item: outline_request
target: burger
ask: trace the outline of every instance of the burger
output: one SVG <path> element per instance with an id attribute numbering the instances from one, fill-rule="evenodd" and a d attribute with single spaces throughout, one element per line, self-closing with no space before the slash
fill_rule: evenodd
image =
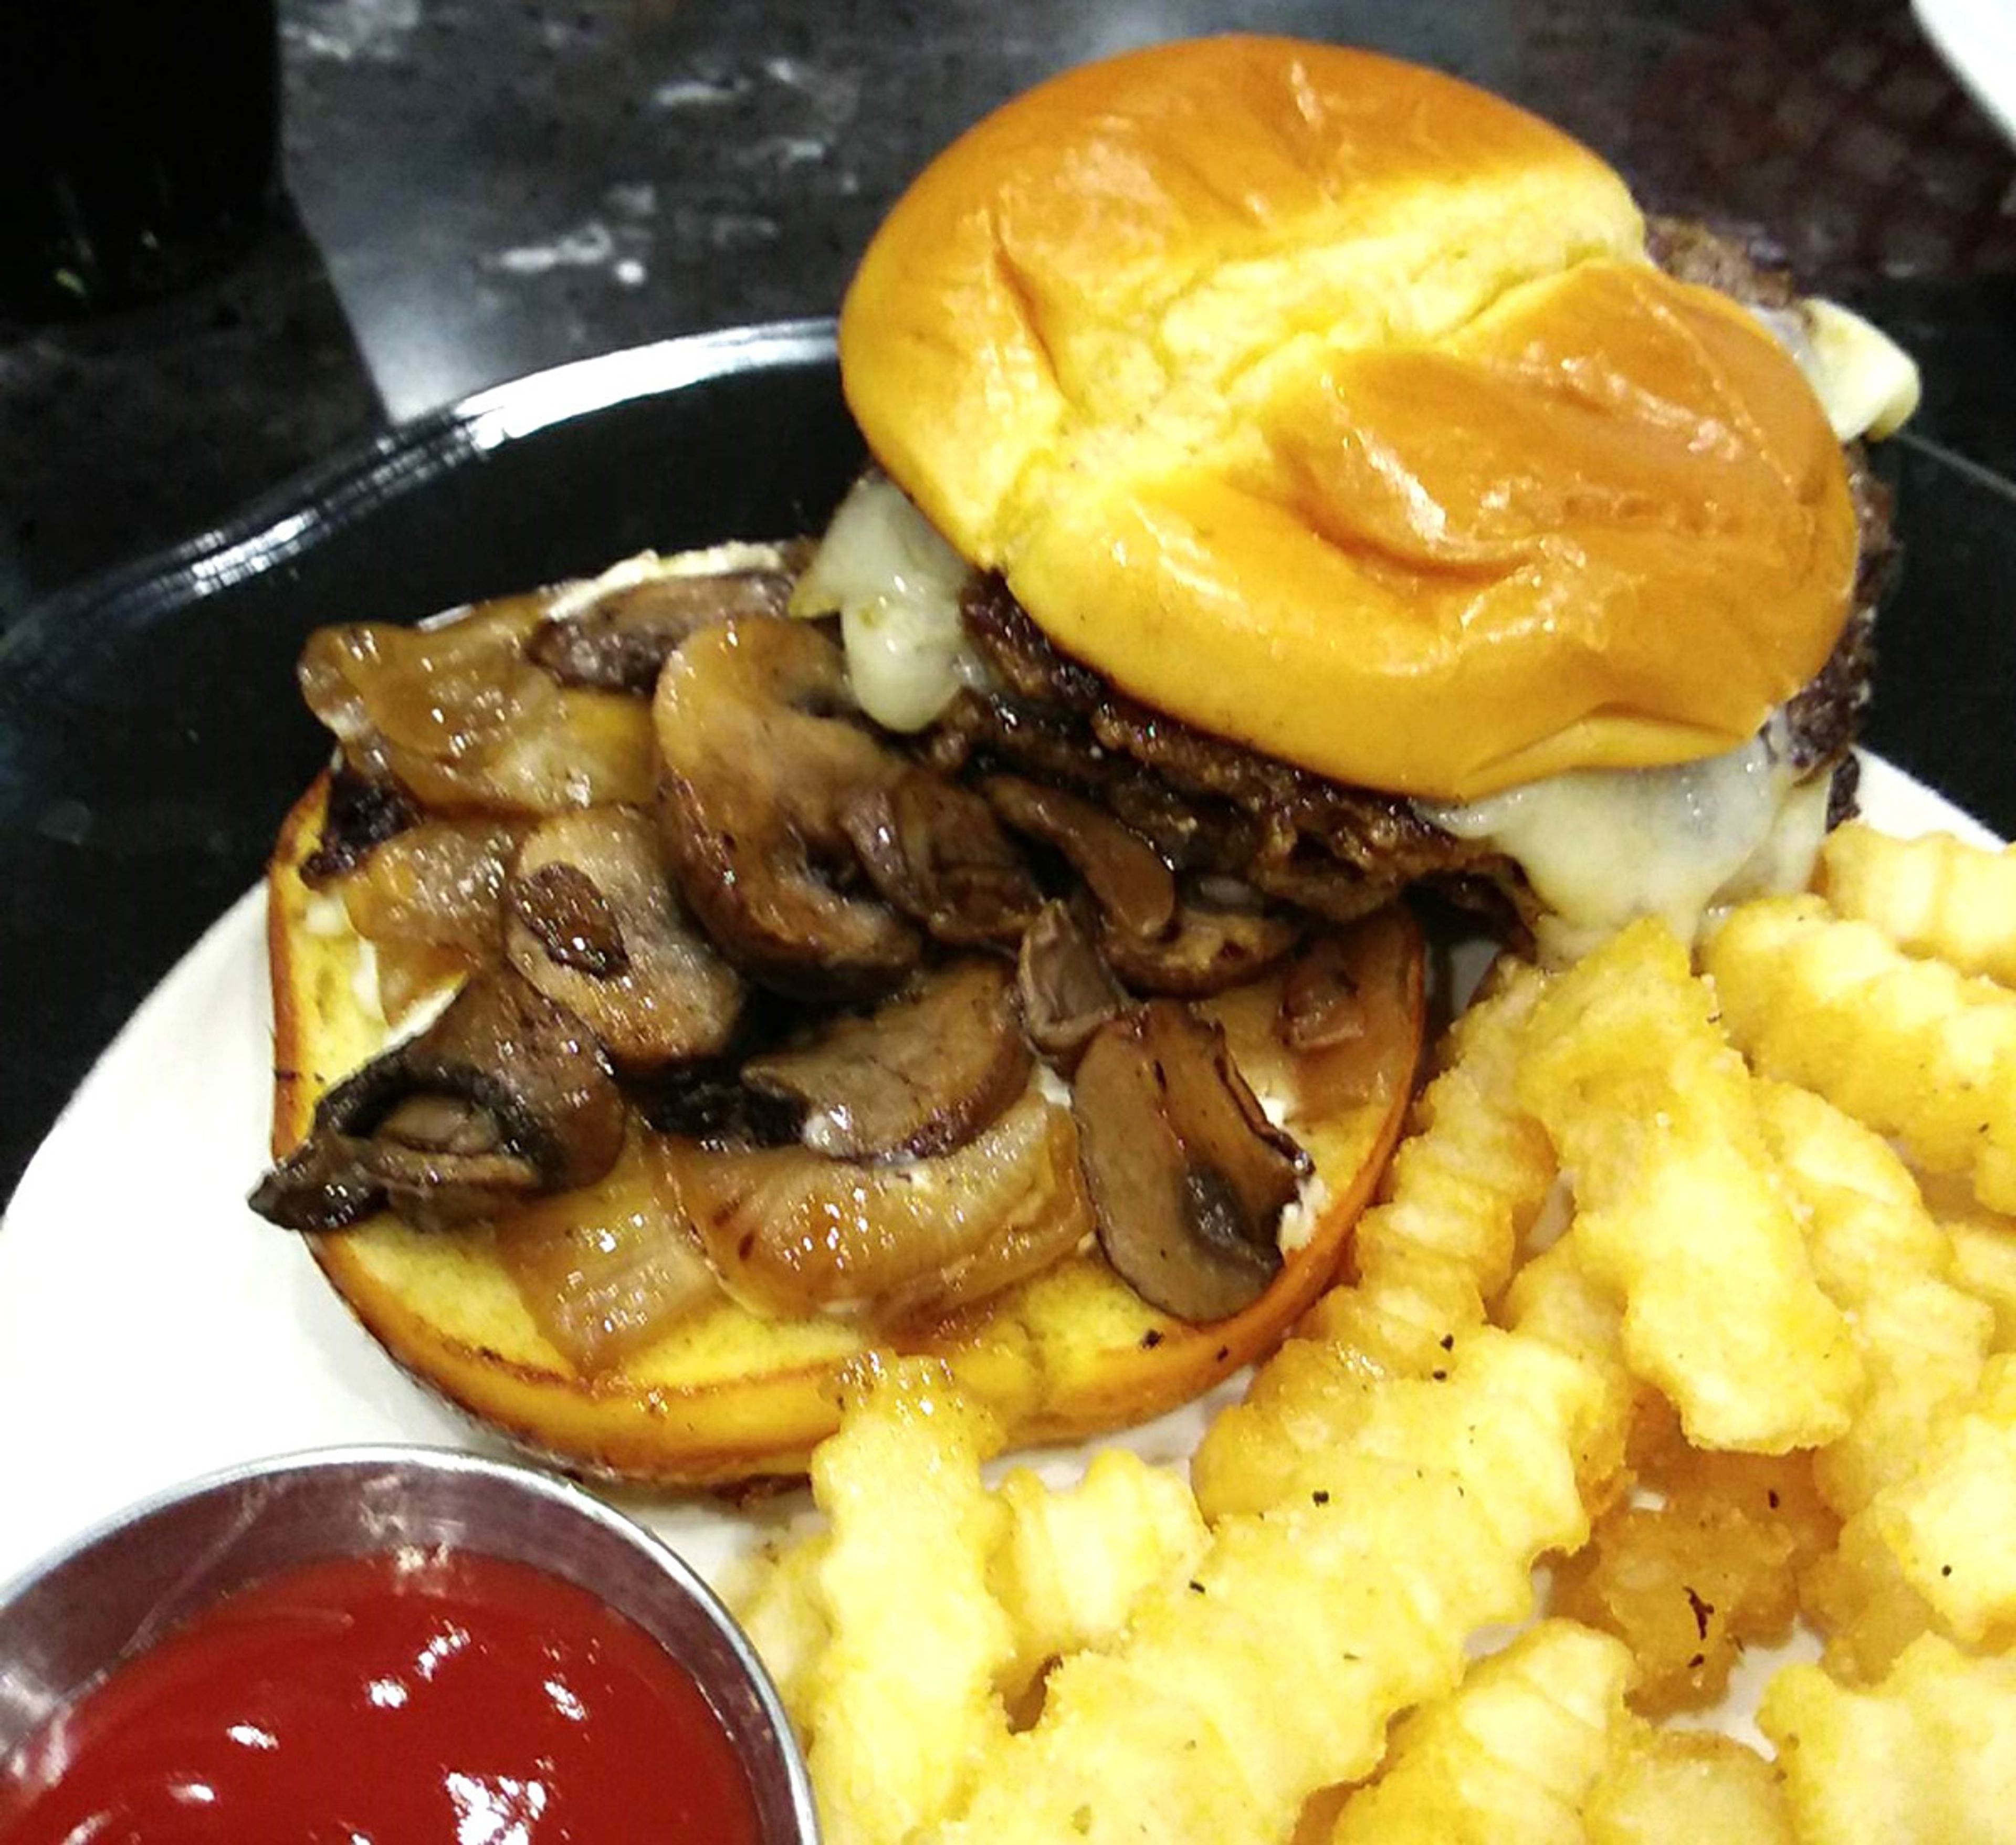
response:
<path id="1" fill-rule="evenodd" d="M 1831 302 L 1810 301 L 1703 225 L 1643 219 L 1615 172 L 1547 124 L 1440 74 L 1362 52 L 1261 38 L 1178 43 L 1067 73 L 981 124 L 921 175 L 872 243 L 845 303 L 840 343 L 848 402 L 887 474 L 986 587 L 944 624 L 951 682 L 978 682 L 947 704 L 934 748 L 1045 762 L 1117 791 L 1139 820 L 1169 795 L 1195 829 L 1154 828 L 1159 845 L 1290 902 L 1338 914 L 1427 878 L 1474 895 L 1489 886 L 1564 953 L 1648 910 L 1687 933 L 1718 897 L 1804 881 L 1825 826 L 1852 801 L 1852 733 L 1867 687 L 1870 617 L 1891 550 L 1885 497 L 1855 443 L 1894 431 L 1917 399 L 1911 362 L 1876 330 Z"/>
<path id="2" fill-rule="evenodd" d="M 589 1471 L 697 1484 L 794 1472 L 837 1417 L 837 1374 L 877 1348 L 939 1351 L 1018 1440 L 1083 1435 L 1171 1407 L 1266 1349 L 1332 1277 L 1400 1126 L 1421 1030 L 1421 937 L 1399 898 L 1431 889 L 1557 956 L 1648 911 L 1687 932 L 1713 903 L 1804 881 L 1823 830 L 1853 799 L 1852 738 L 1888 542 L 1884 499 L 1855 445 L 1908 413 L 1915 377 L 1888 341 L 1698 226 L 1645 222 L 1615 173 L 1556 129 L 1449 77 L 1358 51 L 1241 36 L 1165 46 L 1070 72 L 1006 106 L 932 163 L 876 235 L 841 316 L 842 383 L 873 459 L 820 539 L 644 559 L 414 631 L 361 624 L 312 637 L 301 682 L 337 753 L 288 820 L 270 874 L 277 1067 L 274 1155 L 254 1206 L 300 1232 L 362 1322 L 408 1370 L 519 1440 Z"/>

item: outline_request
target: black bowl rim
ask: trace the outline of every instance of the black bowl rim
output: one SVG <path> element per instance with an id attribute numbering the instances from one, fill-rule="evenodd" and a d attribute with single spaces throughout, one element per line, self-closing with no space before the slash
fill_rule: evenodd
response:
<path id="1" fill-rule="evenodd" d="M 168 547 L 94 575 L 31 604 L 0 639 L 0 672 L 16 651 L 33 647 L 38 636 L 88 619 L 88 611 L 117 601 L 141 622 L 272 570 L 347 526 L 417 475 L 431 476 L 515 440 L 634 402 L 736 374 L 832 364 L 837 355 L 837 323 L 828 316 L 761 323 L 679 336 L 563 363 L 499 383 L 345 446 L 261 494 L 222 523 Z"/>

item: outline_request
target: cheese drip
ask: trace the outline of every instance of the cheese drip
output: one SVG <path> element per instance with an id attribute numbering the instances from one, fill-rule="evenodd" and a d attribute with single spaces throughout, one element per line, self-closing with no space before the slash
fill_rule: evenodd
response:
<path id="1" fill-rule="evenodd" d="M 1575 959 L 1643 915 L 1661 917 L 1683 940 L 1692 940 L 1714 908 L 1751 896 L 1798 890 L 1809 882 L 1825 831 L 1831 773 L 1827 769 L 1800 773 L 1785 759 L 1781 724 L 1776 722 L 1740 749 L 1696 762 L 1645 770 L 1575 770 L 1469 804 L 1420 805 L 1424 816 L 1457 838 L 1485 843 L 1517 862 L 1548 913 L 1537 928 L 1543 957 L 1557 963 Z"/>
<path id="2" fill-rule="evenodd" d="M 872 473 L 858 481 L 836 513 L 791 600 L 791 613 L 804 618 L 839 614 L 851 685 L 863 712 L 882 727 L 904 733 L 920 730 L 938 717 L 963 685 L 984 683 L 985 670 L 966 637 L 960 610 L 960 596 L 974 572 L 892 481 Z"/>
<path id="3" fill-rule="evenodd" d="M 1846 442 L 1862 438 L 1881 439 L 1895 433 L 1918 408 L 1921 389 L 1919 370 L 1910 355 L 1876 326 L 1852 311 L 1823 297 L 1810 297 L 1786 310 L 1755 309 L 1759 318 L 1791 353 L 1815 392 L 1837 439 Z"/>

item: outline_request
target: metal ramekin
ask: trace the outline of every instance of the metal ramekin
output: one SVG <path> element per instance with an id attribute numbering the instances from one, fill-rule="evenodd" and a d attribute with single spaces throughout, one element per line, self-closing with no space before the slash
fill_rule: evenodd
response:
<path id="1" fill-rule="evenodd" d="M 316 1560 L 442 1545 L 535 1566 L 581 1587 L 646 1631 L 693 1675 L 722 1723 L 749 1776 L 765 1845 L 818 1845 L 819 1825 L 805 1763 L 774 1687 L 746 1637 L 690 1566 L 655 1538 L 582 1490 L 534 1470 L 445 1450 L 387 1446 L 332 1448 L 243 1465 L 149 1499 L 98 1526 L 0 1591 L 0 1760 L 99 1678 L 194 1614 L 235 1591 L 295 1566 Z"/>

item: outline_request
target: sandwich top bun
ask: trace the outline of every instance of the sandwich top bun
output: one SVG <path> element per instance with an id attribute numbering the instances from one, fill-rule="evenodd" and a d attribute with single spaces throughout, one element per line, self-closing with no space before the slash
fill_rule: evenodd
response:
<path id="1" fill-rule="evenodd" d="M 912 186 L 873 242 L 844 305 L 840 347 L 847 399 L 880 461 L 969 560 L 999 571 L 1053 642 L 1155 709 L 1344 781 L 1424 798 L 1466 800 L 1566 769 L 1654 766 L 1733 748 L 1824 663 L 1849 610 L 1857 541 L 1841 452 L 1820 405 L 1789 353 L 1740 305 L 1665 277 L 1645 258 L 1641 220 L 1620 178 L 1579 144 L 1510 104 L 1442 74 L 1366 52 L 1280 39 L 1235 36 L 1157 47 L 1068 72 L 1011 103 L 956 142 Z"/>

